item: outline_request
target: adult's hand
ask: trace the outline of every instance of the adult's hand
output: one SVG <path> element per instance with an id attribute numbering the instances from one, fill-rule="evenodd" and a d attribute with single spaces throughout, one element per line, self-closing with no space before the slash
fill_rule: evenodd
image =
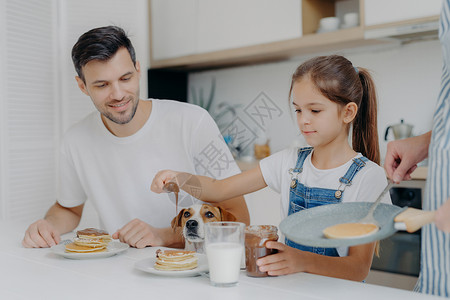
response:
<path id="1" fill-rule="evenodd" d="M 388 143 L 384 166 L 388 177 L 392 179 L 396 184 L 403 180 L 407 180 L 411 179 L 411 173 L 417 168 L 417 164 L 423 160 L 428 156 L 428 149 L 431 137 L 431 131 L 422 135 L 405 139 L 393 141 Z"/>
<path id="2" fill-rule="evenodd" d="M 23 246 L 27 248 L 44 248 L 51 247 L 58 244 L 60 241 L 60 234 L 48 220 L 42 219 L 35 222 L 29 226 L 25 233 L 22 243 Z"/>
<path id="3" fill-rule="evenodd" d="M 435 218 L 435 223 L 438 229 L 439 229 L 446 232 L 450 232 L 450 198 L 436 211 Z"/>
<path id="4" fill-rule="evenodd" d="M 153 227 L 139 219 L 134 219 L 117 231 L 112 236 L 113 239 L 119 239 L 121 242 L 126 243 L 135 248 L 143 248 L 149 246 L 183 247 L 182 235 L 171 228 L 157 228 Z"/>

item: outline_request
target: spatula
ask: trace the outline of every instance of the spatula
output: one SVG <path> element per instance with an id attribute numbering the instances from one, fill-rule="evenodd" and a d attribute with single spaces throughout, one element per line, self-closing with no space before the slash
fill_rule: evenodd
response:
<path id="1" fill-rule="evenodd" d="M 379 227 L 379 225 L 375 218 L 374 218 L 373 214 L 379 203 L 380 203 L 384 196 L 390 189 L 394 184 L 392 180 L 390 178 L 388 184 L 380 194 L 376 200 L 372 205 L 369 210 L 368 214 L 356 222 L 359 223 L 374 224 Z"/>
<path id="2" fill-rule="evenodd" d="M 409 208 L 399 214 L 394 218 L 395 224 L 395 228 L 398 230 L 405 230 L 410 233 L 415 232 L 423 226 L 428 224 L 434 222 L 435 215 L 435 211 L 425 211 L 418 209 L 413 208 Z"/>

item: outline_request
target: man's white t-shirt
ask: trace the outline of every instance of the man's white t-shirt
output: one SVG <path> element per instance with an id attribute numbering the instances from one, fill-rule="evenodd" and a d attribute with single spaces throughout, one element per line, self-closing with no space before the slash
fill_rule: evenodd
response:
<path id="1" fill-rule="evenodd" d="M 159 100 L 151 99 L 152 103 L 151 115 L 143 127 L 130 137 L 116 137 L 105 128 L 99 112 L 94 112 L 72 127 L 66 134 L 61 147 L 59 203 L 65 207 L 79 206 L 89 199 L 97 210 L 102 228 L 114 233 L 134 218 L 138 218 L 155 227 L 168 227 L 176 214 L 174 195 L 153 193 L 150 188 L 154 176 L 159 170 L 170 169 L 222 179 L 240 172 L 215 123 L 206 110 L 194 105 L 168 100 Z M 180 191 L 179 207 L 191 206 L 196 200 Z"/>
<path id="2" fill-rule="evenodd" d="M 272 155 L 260 161 L 260 166 L 264 180 L 269 187 L 281 194 L 281 219 L 288 217 L 289 207 L 289 197 L 291 176 L 288 170 L 295 167 L 298 157 L 298 148 L 288 148 Z M 350 186 L 346 186 L 342 198 L 342 202 L 373 202 L 387 185 L 387 179 L 383 168 L 371 161 L 367 161 L 365 166 L 359 170 L 354 177 Z M 345 174 L 353 162 L 353 159 L 336 168 L 324 170 L 318 169 L 311 163 L 311 152 L 304 161 L 303 170 L 297 177 L 299 182 L 309 187 L 333 189 L 337 190 L 340 186 L 339 178 L 345 175 Z M 383 203 L 391 204 L 390 196 L 388 192 L 382 200 Z M 338 248 L 340 256 L 347 256 L 347 248 Z M 359 152 L 355 157 L 360 157 L 362 156 Z"/>

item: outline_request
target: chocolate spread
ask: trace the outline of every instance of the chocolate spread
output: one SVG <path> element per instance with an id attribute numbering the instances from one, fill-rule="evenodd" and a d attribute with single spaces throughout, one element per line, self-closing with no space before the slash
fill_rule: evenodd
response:
<path id="1" fill-rule="evenodd" d="M 177 184 L 178 183 L 172 182 L 168 182 L 163 186 L 163 190 L 168 193 L 172 192 L 175 194 L 176 202 L 176 215 L 178 211 L 178 198 L 179 188 Z"/>
<path id="2" fill-rule="evenodd" d="M 81 230 L 77 231 L 77 236 L 82 235 L 93 236 L 97 236 L 108 235 L 109 233 L 103 230 L 98 229 L 94 228 L 88 228 Z"/>
<path id="3" fill-rule="evenodd" d="M 254 225 L 252 226 L 247 226 L 245 232 L 245 241 L 246 263 L 246 271 L 248 276 L 255 277 L 264 277 L 268 276 L 267 272 L 261 272 L 257 266 L 256 261 L 260 258 L 271 254 L 276 253 L 276 250 L 269 249 L 264 246 L 267 241 L 278 241 L 277 227 L 272 225 Z"/>

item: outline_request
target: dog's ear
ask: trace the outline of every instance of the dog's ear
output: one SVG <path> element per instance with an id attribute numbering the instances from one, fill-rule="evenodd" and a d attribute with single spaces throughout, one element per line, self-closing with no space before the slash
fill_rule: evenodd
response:
<path id="1" fill-rule="evenodd" d="M 179 213 L 171 222 L 171 226 L 174 230 L 178 227 L 181 227 L 181 223 L 182 219 L 185 209 L 182 209 Z"/>
<path id="2" fill-rule="evenodd" d="M 218 207 L 219 210 L 221 215 L 221 221 L 235 221 L 237 220 L 235 216 L 231 213 L 221 207 Z"/>

